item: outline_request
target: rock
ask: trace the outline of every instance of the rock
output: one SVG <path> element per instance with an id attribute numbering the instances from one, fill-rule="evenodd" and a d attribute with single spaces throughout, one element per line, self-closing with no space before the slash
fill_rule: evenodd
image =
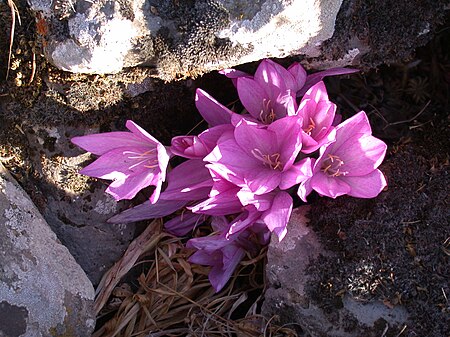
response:
<path id="1" fill-rule="evenodd" d="M 36 124 L 27 136 L 34 155 L 31 158 L 39 176 L 36 182 L 36 192 L 32 197 L 46 220 L 61 241 L 69 250 L 95 286 L 100 280 L 102 276 L 122 255 L 134 235 L 135 229 L 135 224 L 110 224 L 106 221 L 130 204 L 125 201 L 119 204 L 109 195 L 105 193 L 105 183 L 101 181 L 96 182 L 77 172 L 91 161 L 91 155 L 72 145 L 69 138 L 86 133 L 98 133 L 98 129 L 82 130 L 72 127 L 48 127 Z"/>
<path id="2" fill-rule="evenodd" d="M 279 242 L 275 237 L 272 239 L 268 253 L 268 264 L 266 273 L 270 287 L 266 290 L 265 299 L 262 310 L 264 315 L 269 318 L 275 315 L 280 318 L 282 324 L 290 324 L 299 332 L 300 336 L 329 336 L 338 337 L 379 336 L 383 333 L 384 329 L 397 329 L 408 320 L 408 315 L 404 307 L 398 306 L 393 309 L 389 308 L 380 301 L 361 302 L 348 294 L 336 299 L 339 305 L 331 310 L 313 301 L 307 291 L 308 283 L 312 278 L 308 271 L 308 266 L 317 262 L 318 256 L 326 256 L 331 259 L 336 258 L 335 254 L 325 249 L 312 229 L 306 225 L 309 220 L 304 215 L 310 210 L 307 205 L 294 210 L 288 225 L 288 234 L 283 241 Z"/>
<path id="3" fill-rule="evenodd" d="M 418 0 L 386 1 L 374 3 L 360 0 L 254 0 L 250 1 L 234 0 L 146 1 L 141 0 L 108 1 L 68 0 L 27 0 L 31 8 L 36 14 L 38 34 L 42 37 L 46 57 L 58 68 L 72 72 L 89 73 L 115 73 L 126 67 L 144 65 L 154 67 L 154 75 L 165 80 L 171 80 L 181 77 L 193 77 L 204 73 L 270 57 L 277 58 L 302 55 L 304 64 L 312 68 L 326 68 L 351 64 L 367 68 L 408 58 L 416 48 L 428 42 L 437 26 L 443 23 L 447 2 L 443 0 Z"/>
<path id="4" fill-rule="evenodd" d="M 1 164 L 0 165 L 0 276 L 0 336 L 16 337 L 55 336 L 69 335 L 74 336 L 90 336 L 95 326 L 95 316 L 93 310 L 94 290 L 92 284 L 66 248 L 62 245 L 26 194 Z"/>
<path id="5" fill-rule="evenodd" d="M 38 32 L 43 37 L 46 57 L 58 68 L 72 72 L 89 73 L 115 73 L 126 67 L 149 65 L 157 68 L 158 76 L 166 80 L 171 80 L 179 76 L 191 76 L 268 57 L 283 57 L 300 54 L 311 56 L 320 56 L 319 47 L 323 41 L 331 37 L 334 31 L 334 22 L 342 0 L 262 0 L 243 1 L 239 0 L 155 1 L 134 0 L 116 1 L 69 1 L 27 0 L 32 10 L 36 12 Z"/>

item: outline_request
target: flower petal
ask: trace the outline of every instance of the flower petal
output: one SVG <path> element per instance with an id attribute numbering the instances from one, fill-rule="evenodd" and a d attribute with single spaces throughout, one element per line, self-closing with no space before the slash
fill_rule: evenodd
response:
<path id="1" fill-rule="evenodd" d="M 189 208 L 193 213 L 200 213 L 217 216 L 226 215 L 237 213 L 241 211 L 242 206 L 239 200 L 236 195 L 236 192 L 240 189 L 235 185 L 236 189 L 231 189 L 217 193 L 213 196 L 211 196 L 207 199 Z M 226 182 L 230 185 L 232 183 Z"/>
<path id="2" fill-rule="evenodd" d="M 160 198 L 167 200 L 180 200 L 193 201 L 207 198 L 213 182 L 209 172 L 202 160 L 192 159 L 184 162 L 176 167 L 169 173 L 167 178 L 168 182 L 168 185 L 165 191 L 161 194 Z"/>
<path id="3" fill-rule="evenodd" d="M 355 115 L 336 126 L 336 142 L 332 145 L 336 149 L 341 146 L 342 143 L 346 142 L 348 138 L 352 137 L 357 134 L 371 134 L 372 132 L 370 124 L 366 114 L 363 110 Z"/>
<path id="4" fill-rule="evenodd" d="M 381 171 L 378 169 L 368 174 L 363 176 L 353 177 L 345 177 L 345 182 L 352 188 L 348 195 L 355 197 L 362 198 L 371 198 L 375 197 L 386 187 L 387 183 L 385 177 Z"/>
<path id="5" fill-rule="evenodd" d="M 224 135 L 228 134 L 228 137 L 232 136 L 234 129 L 233 125 L 229 124 L 216 125 L 218 126 L 211 127 L 199 134 L 198 138 L 202 142 L 205 147 L 206 152 L 205 156 L 212 151 L 217 144 L 218 140 Z"/>
<path id="6" fill-rule="evenodd" d="M 295 87 L 295 80 L 292 74 L 286 69 L 282 66 L 271 60 L 265 58 L 259 65 L 255 73 L 254 78 L 261 86 L 263 86 L 269 99 L 274 100 L 281 94 L 283 94 L 289 89 Z"/>
<path id="7" fill-rule="evenodd" d="M 235 127 L 234 135 L 236 143 L 252 158 L 255 159 L 254 154 L 255 149 L 264 154 L 273 154 L 278 151 L 280 134 L 282 132 L 283 127 L 295 128 L 297 121 L 297 117 L 289 117 L 276 121 L 270 125 L 268 129 L 263 128 L 251 122 L 249 122 L 244 119 Z M 283 138 L 291 138 L 285 136 L 285 133 Z"/>
<path id="8" fill-rule="evenodd" d="M 237 88 L 239 97 L 241 102 L 245 108 L 254 118 L 259 119 L 261 114 L 264 109 L 264 102 L 270 100 L 265 91 L 258 82 L 253 79 L 245 77 L 239 77 L 237 80 Z"/>
<path id="9" fill-rule="evenodd" d="M 278 237 L 280 242 L 283 239 L 287 232 L 286 227 L 290 217 L 292 211 L 293 203 L 292 197 L 286 192 L 280 191 L 275 197 L 273 201 L 272 206 L 269 210 L 265 211 L 261 217 L 264 222 L 270 231 L 275 233 Z"/>
<path id="10" fill-rule="evenodd" d="M 294 92 L 298 92 L 305 84 L 307 76 L 306 70 L 302 67 L 300 63 L 296 62 L 295 62 L 290 66 L 289 66 L 287 70 L 293 75 L 295 82 L 293 87 L 292 88 L 288 86 L 288 88 L 293 90 Z"/>
<path id="11" fill-rule="evenodd" d="M 311 158 L 305 158 L 297 163 L 291 166 L 287 171 L 283 172 L 279 188 L 283 190 L 287 189 L 308 179 L 312 177 L 312 163 Z"/>
<path id="12" fill-rule="evenodd" d="M 144 188 L 158 183 L 158 179 L 154 177 L 158 178 L 153 172 L 149 171 L 144 171 L 138 174 L 130 176 L 123 180 L 114 180 L 105 191 L 110 194 L 117 200 L 128 199 L 128 200 L 134 198 L 138 192 Z M 159 196 L 161 185 L 160 183 L 157 187 L 156 195 Z"/>
<path id="13" fill-rule="evenodd" d="M 315 173 L 311 179 L 311 187 L 315 190 L 320 194 L 333 198 L 349 193 L 351 189 L 349 185 L 345 181 L 339 177 L 331 177 L 319 171 Z"/>
<path id="14" fill-rule="evenodd" d="M 150 143 L 151 144 L 155 144 L 155 145 L 160 143 L 157 139 L 152 136 L 146 131 L 134 122 L 130 120 L 127 120 L 126 125 L 127 129 L 128 129 L 135 135 L 140 138 L 144 142 Z"/>
<path id="15" fill-rule="evenodd" d="M 289 169 L 289 168 L 293 163 L 301 149 L 302 143 L 302 137 L 301 120 L 296 116 L 288 116 L 275 121 L 268 126 L 266 133 L 269 131 L 273 132 L 276 136 L 276 140 L 274 145 L 278 147 L 277 148 L 265 153 L 279 153 L 281 162 L 283 163 L 283 170 Z M 264 140 L 261 134 L 259 142 L 263 141 L 273 143 L 270 137 L 266 136 Z"/>
<path id="16" fill-rule="evenodd" d="M 172 200 L 163 200 L 159 199 L 157 203 L 151 204 L 149 200 L 141 204 L 130 209 L 124 211 L 110 218 L 107 222 L 112 223 L 127 223 L 139 221 L 149 219 L 153 219 L 163 217 L 168 215 L 178 210 L 184 206 L 188 201 Z"/>
<path id="17" fill-rule="evenodd" d="M 112 150 L 116 148 L 122 147 L 126 147 L 145 146 L 146 144 L 142 142 L 142 140 L 131 132 L 124 132 L 118 131 L 116 132 L 112 132 L 88 135 L 84 136 L 75 137 L 71 139 L 71 142 L 87 151 L 92 153 L 96 155 L 101 155 Z"/>
<path id="18" fill-rule="evenodd" d="M 267 193 L 259 195 L 253 193 L 247 188 L 243 188 L 236 194 L 239 200 L 243 206 L 252 205 L 259 211 L 264 211 L 270 208 L 272 204 L 274 196 L 273 193 Z"/>
<path id="19" fill-rule="evenodd" d="M 190 212 L 185 212 L 175 217 L 164 223 L 164 227 L 166 231 L 174 235 L 179 236 L 184 236 L 192 230 L 199 224 L 203 222 L 205 217 L 203 214 L 194 214 Z"/>
<path id="20" fill-rule="evenodd" d="M 352 137 L 348 138 L 346 142 L 342 143 L 340 147 L 333 146 L 333 154 L 337 155 L 344 163 L 341 170 L 347 172 L 346 176 L 359 176 L 368 174 L 377 168 L 381 163 L 386 153 L 387 145 L 382 141 L 370 135 L 365 135 L 357 134 Z"/>
<path id="21" fill-rule="evenodd" d="M 172 138 L 171 143 L 171 152 L 175 155 L 191 159 L 201 159 L 208 153 L 203 143 L 199 140 L 197 136 L 177 136 Z"/>
<path id="22" fill-rule="evenodd" d="M 226 107 L 220 103 L 207 93 L 201 89 L 197 89 L 196 92 L 195 103 L 198 110 L 207 123 L 211 126 L 214 126 L 222 124 L 229 124 L 231 121 L 231 117 L 234 113 Z"/>
<path id="23" fill-rule="evenodd" d="M 138 174 L 144 171 L 156 171 L 145 167 L 145 161 L 139 164 L 140 159 L 129 153 L 134 152 L 139 156 L 140 153 L 144 153 L 149 148 L 140 146 L 141 147 L 125 148 L 117 148 L 110 151 L 97 158 L 94 162 L 80 170 L 80 173 L 86 175 L 93 177 L 112 180 L 123 180 L 133 174 Z M 159 172 L 159 167 L 157 169 Z"/>
<path id="24" fill-rule="evenodd" d="M 309 89 L 311 87 L 315 84 L 320 81 L 325 77 L 330 76 L 349 74 L 354 73 L 360 71 L 356 69 L 346 68 L 332 68 L 334 69 L 330 69 L 312 74 L 307 76 L 307 78 L 305 84 L 301 90 L 297 92 L 297 97 L 304 95 Z"/>
<path id="25" fill-rule="evenodd" d="M 251 157 L 237 144 L 234 138 L 220 139 L 218 144 L 209 155 L 204 158 L 204 162 L 211 162 L 206 166 L 213 170 L 222 177 L 231 182 L 239 186 L 245 183 L 245 176 L 248 172 L 257 171 L 260 165 Z"/>
<path id="26" fill-rule="evenodd" d="M 320 101 L 329 101 L 329 100 L 327 92 L 325 85 L 323 81 L 320 81 L 315 84 L 309 88 L 302 99 L 302 101 L 305 99 L 310 99 L 316 102 L 317 103 Z"/>
<path id="27" fill-rule="evenodd" d="M 221 265 L 222 263 L 222 255 L 219 251 L 213 253 L 202 250 L 198 250 L 193 254 L 189 257 L 188 262 L 193 263 L 200 265 L 213 266 L 218 264 Z"/>
<path id="28" fill-rule="evenodd" d="M 245 251 L 241 248 L 234 246 L 229 247 L 224 247 L 224 261 L 222 267 L 216 266 L 212 268 L 210 272 L 208 277 L 212 285 L 216 292 L 219 292 L 226 284 L 230 278 L 236 268 L 245 255 Z"/>
<path id="29" fill-rule="evenodd" d="M 253 78 L 253 76 L 244 72 L 234 69 L 224 69 L 219 71 L 220 74 L 224 75 L 232 80 L 233 85 L 236 87 L 237 83 L 237 78 L 242 77 L 246 77 Z"/>
<path id="30" fill-rule="evenodd" d="M 313 190 L 311 186 L 311 179 L 307 179 L 309 180 L 304 181 L 300 184 L 298 189 L 297 194 L 303 202 L 307 202 L 307 200 L 306 198 L 312 191 Z"/>

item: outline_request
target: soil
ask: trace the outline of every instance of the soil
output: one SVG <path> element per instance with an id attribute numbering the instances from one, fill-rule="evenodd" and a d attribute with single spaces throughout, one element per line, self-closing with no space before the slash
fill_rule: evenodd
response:
<path id="1" fill-rule="evenodd" d="M 450 70 L 450 40 L 448 27 L 440 26 L 433 40 L 413 56 L 408 46 L 401 46 L 394 38 L 391 44 L 392 58 L 385 61 L 398 63 L 347 78 L 326 80 L 330 95 L 346 118 L 362 109 L 368 113 L 376 135 L 390 144 L 386 162 L 381 168 L 389 179 L 389 188 L 376 199 L 362 200 L 347 198 L 313 200 L 311 223 L 325 245 L 337 255 L 337 260 L 324 257 L 309 270 L 316 277 L 308 289 L 312 297 L 330 310 L 339 303 L 342 292 L 348 291 L 362 300 L 381 299 L 387 306 L 405 304 L 414 323 L 404 332 L 405 336 L 447 336 L 449 332 L 449 257 L 450 251 L 448 197 L 449 132 L 448 125 Z M 41 53 L 41 44 L 34 21 L 27 9 L 25 0 L 16 1 L 21 17 L 21 25 L 16 24 L 9 76 L 6 81 L 11 19 L 10 9 L 5 2 L 0 2 L 0 27 L 7 27 L 0 36 L 0 159 L 31 197 L 38 207 L 44 203 L 46 194 L 58 191 L 60 197 L 66 193 L 43 179 L 42 168 L 33 161 L 41 155 L 39 147 L 32 141 L 36 126 L 64 126 L 82 130 L 95 127 L 103 131 L 123 129 L 126 119 L 132 119 L 167 145 L 173 135 L 185 134 L 202 122 L 194 106 L 194 89 L 200 86 L 223 103 L 233 103 L 237 98 L 230 81 L 217 74 L 208 74 L 199 79 L 167 83 L 151 77 L 145 68 L 127 70 L 119 74 L 107 76 L 91 76 L 68 74 L 57 70 L 47 63 Z M 393 18 L 404 17 L 407 23 L 388 18 L 371 23 L 379 26 L 383 24 L 408 25 L 415 14 L 392 11 Z M 386 36 L 372 36 L 369 29 L 361 39 L 371 37 L 370 45 L 375 51 Z M 73 189 L 90 190 L 86 180 L 75 178 Z M 369 12 L 379 5 L 364 5 L 362 1 L 347 1 L 345 6 L 363 6 Z M 418 13 L 425 20 L 424 14 L 435 2 L 423 2 Z M 330 41 L 329 50 L 337 49 L 344 36 Z M 51 151 L 55 140 L 48 136 L 44 141 L 44 147 Z M 385 62 L 375 55 L 371 61 L 374 66 Z M 346 24 L 356 26 L 363 23 L 364 17 Z M 438 14 L 433 25 L 443 21 L 443 14 Z M 240 68 L 250 72 L 256 65 L 252 64 Z M 416 43 L 422 38 L 405 35 Z M 398 34 L 407 34 L 403 29 Z"/>

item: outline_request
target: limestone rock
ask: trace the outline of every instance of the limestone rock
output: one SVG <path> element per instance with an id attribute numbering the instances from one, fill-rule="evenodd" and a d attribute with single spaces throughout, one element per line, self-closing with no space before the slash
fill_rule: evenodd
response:
<path id="1" fill-rule="evenodd" d="M 0 336 L 16 337 L 21 336 L 29 337 L 70 335 L 77 336 L 90 336 L 95 326 L 95 317 L 93 310 L 94 289 L 91 283 L 69 252 L 58 240 L 29 198 L 0 163 L 0 292 Z"/>
<path id="2" fill-rule="evenodd" d="M 331 37 L 334 31 L 334 22 L 342 0 L 198 0 L 194 1 L 150 0 L 99 1 L 77 0 L 64 1 L 58 0 L 28 0 L 29 5 L 36 13 L 40 33 L 44 41 L 46 57 L 58 68 L 72 72 L 89 73 L 115 73 L 126 67 L 145 65 L 156 67 L 159 77 L 168 80 L 181 76 L 192 76 L 213 70 L 220 69 L 268 57 L 285 57 L 291 55 L 304 54 L 311 57 L 320 55 L 319 47 L 323 41 Z"/>
<path id="3" fill-rule="evenodd" d="M 73 145 L 70 141 L 73 136 L 88 133 L 97 133 L 98 129 L 81 130 L 77 128 L 64 126 L 52 127 L 47 127 L 43 125 L 34 125 L 32 132 L 27 133 L 29 143 L 34 151 L 31 159 L 39 175 L 36 194 L 33 198 L 47 222 L 61 241 L 68 249 L 86 273 L 91 281 L 95 285 L 99 282 L 104 272 L 110 268 L 122 255 L 133 237 L 135 229 L 134 224 L 108 224 L 107 220 L 129 205 L 126 200 L 118 204 L 110 195 L 105 193 L 105 184 L 102 180 L 96 183 L 77 172 L 91 160 L 91 155 Z"/>

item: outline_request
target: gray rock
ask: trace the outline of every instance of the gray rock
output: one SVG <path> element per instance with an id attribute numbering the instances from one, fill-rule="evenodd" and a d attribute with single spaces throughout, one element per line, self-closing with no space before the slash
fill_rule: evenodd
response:
<path id="1" fill-rule="evenodd" d="M 49 28 L 42 31 L 47 58 L 58 68 L 72 72 L 89 73 L 115 73 L 126 67 L 145 65 L 156 67 L 159 77 L 168 80 L 181 76 L 192 76 L 213 70 L 220 69 L 268 57 L 282 57 L 301 54 L 311 57 L 320 55 L 320 44 L 332 36 L 336 16 L 343 0 L 256 0 L 248 1 L 234 0 L 160 1 L 152 0 L 96 1 L 28 0 L 31 9 L 38 13 L 40 24 Z"/>
<path id="2" fill-rule="evenodd" d="M 97 133 L 99 129 L 81 130 L 66 126 L 50 127 L 35 125 L 32 133 L 26 133 L 30 144 L 33 149 L 31 159 L 40 177 L 36 182 L 38 192 L 33 198 L 47 222 L 61 241 L 69 250 L 95 286 L 100 280 L 105 271 L 109 269 L 122 255 L 133 237 L 135 229 L 134 224 L 108 224 L 107 220 L 129 204 L 125 200 L 119 204 L 105 192 L 106 185 L 104 181 L 95 182 L 77 172 L 91 160 L 91 155 L 83 151 L 70 143 L 70 138 L 76 135 L 91 133 Z"/>
<path id="3" fill-rule="evenodd" d="M 95 326 L 95 316 L 93 312 L 94 289 L 88 278 L 66 248 L 62 245 L 26 194 L 0 163 L 0 310 L 0 336 L 16 337 L 55 336 L 67 335 L 80 336 L 90 336 Z"/>
<path id="4" fill-rule="evenodd" d="M 317 262 L 318 256 L 326 256 L 333 259 L 334 254 L 324 248 L 318 239 L 317 235 L 307 225 L 308 220 L 305 215 L 308 210 L 307 205 L 294 210 L 288 225 L 288 234 L 281 243 L 274 237 L 271 242 L 268 253 L 268 263 L 266 272 L 269 286 L 265 294 L 265 301 L 262 308 L 263 314 L 269 318 L 275 315 L 279 317 L 281 324 L 286 324 L 296 329 L 301 336 L 318 336 L 349 337 L 370 336 L 381 336 L 384 330 L 401 328 L 408 319 L 407 309 L 399 305 L 391 309 L 379 301 L 372 301 L 360 302 L 349 294 L 345 294 L 338 305 L 331 310 L 315 302 L 307 291 L 307 284 L 311 279 L 307 267 Z"/>

